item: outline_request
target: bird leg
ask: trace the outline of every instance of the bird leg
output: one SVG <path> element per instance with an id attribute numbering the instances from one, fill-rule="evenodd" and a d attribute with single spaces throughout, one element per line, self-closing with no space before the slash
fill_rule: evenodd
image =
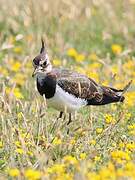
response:
<path id="1" fill-rule="evenodd" d="M 72 122 L 71 113 L 69 113 L 69 120 L 67 124 L 68 125 Z"/>
<path id="2" fill-rule="evenodd" d="M 62 118 L 63 112 L 61 110 L 59 116 L 57 119 L 58 119 Z"/>
<path id="3" fill-rule="evenodd" d="M 72 122 L 71 117 L 71 113 L 69 113 L 69 120 L 67 124 L 68 125 Z M 68 126 L 67 133 L 68 135 L 69 133 L 69 128 Z"/>
<path id="4" fill-rule="evenodd" d="M 63 112 L 61 110 L 60 113 L 58 117 L 56 119 L 50 132 L 51 134 L 53 132 L 55 127 L 56 127 L 56 122 L 57 124 L 58 119 L 62 118 Z"/>

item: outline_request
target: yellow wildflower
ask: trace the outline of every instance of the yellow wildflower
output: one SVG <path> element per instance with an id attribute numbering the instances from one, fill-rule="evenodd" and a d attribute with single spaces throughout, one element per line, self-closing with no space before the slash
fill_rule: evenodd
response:
<path id="1" fill-rule="evenodd" d="M 105 117 L 105 122 L 108 124 L 116 122 L 115 121 L 115 120 L 111 114 L 106 114 Z"/>
<path id="2" fill-rule="evenodd" d="M 128 60 L 124 63 L 122 67 L 125 72 L 129 71 L 128 70 L 131 72 L 133 72 L 130 70 L 134 70 L 135 68 L 135 62 L 131 59 Z"/>
<path id="3" fill-rule="evenodd" d="M 8 95 L 12 92 L 15 97 L 19 99 L 23 99 L 24 98 L 22 94 L 23 93 L 21 93 L 19 88 L 14 88 L 12 91 L 12 89 L 8 87 L 7 86 L 5 90 L 7 95 Z"/>
<path id="4" fill-rule="evenodd" d="M 100 161 L 101 157 L 99 156 L 95 156 L 94 159 L 96 161 Z"/>
<path id="5" fill-rule="evenodd" d="M 99 82 L 99 74 L 96 72 L 92 72 L 88 71 L 87 74 L 87 76 L 93 79 L 97 82 Z"/>
<path id="6" fill-rule="evenodd" d="M 135 124 L 131 124 L 133 125 L 128 125 L 128 130 L 132 130 L 135 129 Z"/>
<path id="7" fill-rule="evenodd" d="M 63 174 L 58 174 L 57 177 L 56 175 L 54 179 L 57 180 L 73 180 L 73 175 L 71 174 L 65 173 L 61 173 Z"/>
<path id="8" fill-rule="evenodd" d="M 52 143 L 54 145 L 60 145 L 62 142 L 60 138 L 56 137 L 55 137 Z"/>
<path id="9" fill-rule="evenodd" d="M 125 176 L 125 172 L 124 174 L 122 169 L 118 169 L 116 172 L 117 177 L 119 178 L 120 176 L 120 178 L 124 176 Z"/>
<path id="10" fill-rule="evenodd" d="M 118 44 L 113 44 L 111 47 L 113 53 L 116 54 L 120 54 L 122 51 L 122 47 Z"/>
<path id="11" fill-rule="evenodd" d="M 117 145 L 116 142 L 112 142 L 112 147 L 115 147 L 115 149 Z"/>
<path id="12" fill-rule="evenodd" d="M 54 66 L 60 66 L 61 64 L 61 60 L 59 59 L 54 59 L 53 62 Z"/>
<path id="13" fill-rule="evenodd" d="M 57 173 L 58 174 L 63 174 L 65 172 L 65 168 L 64 164 L 54 164 L 53 166 L 48 168 L 47 171 L 49 174 Z"/>
<path id="14" fill-rule="evenodd" d="M 77 52 L 74 48 L 70 48 L 69 50 L 68 48 L 67 55 L 71 57 L 76 58 L 77 54 Z"/>
<path id="15" fill-rule="evenodd" d="M 113 163 L 112 162 L 108 162 L 108 168 L 111 172 L 114 171 L 115 171 L 115 167 Z"/>
<path id="16" fill-rule="evenodd" d="M 22 48 L 20 47 L 16 47 L 12 50 L 16 53 L 19 54 L 23 52 Z"/>
<path id="17" fill-rule="evenodd" d="M 134 151 L 135 149 L 135 143 L 134 142 L 132 143 L 128 143 L 126 144 L 126 148 L 131 151 Z"/>
<path id="18" fill-rule="evenodd" d="M 18 177 L 20 174 L 19 170 L 16 168 L 12 168 L 14 169 L 10 169 L 8 172 L 9 175 L 13 177 Z"/>
<path id="19" fill-rule="evenodd" d="M 17 116 L 19 120 L 22 119 L 23 115 L 22 111 L 21 113 L 20 111 L 17 115 Z"/>
<path id="20" fill-rule="evenodd" d="M 0 148 L 3 148 L 3 143 L 4 142 L 0 141 Z"/>
<path id="21" fill-rule="evenodd" d="M 116 104 L 111 104 L 111 108 L 114 112 L 115 110 L 116 112 L 117 108 Z"/>
<path id="22" fill-rule="evenodd" d="M 115 160 L 120 160 L 118 159 L 123 160 L 130 160 L 130 157 L 128 153 L 120 150 L 115 150 L 117 151 L 113 151 L 111 154 L 112 158 Z"/>
<path id="23" fill-rule="evenodd" d="M 100 178 L 104 180 L 105 178 L 105 180 L 110 179 L 116 179 L 115 176 L 115 171 L 111 171 L 110 169 L 106 167 L 102 167 L 100 171 L 99 172 Z"/>
<path id="24" fill-rule="evenodd" d="M 87 179 L 90 180 L 100 180 L 101 179 L 100 175 L 95 172 L 88 172 L 86 175 Z"/>
<path id="25" fill-rule="evenodd" d="M 73 137 L 73 139 L 71 139 L 69 143 L 73 145 L 77 142 L 76 141 Z"/>
<path id="26" fill-rule="evenodd" d="M 77 62 L 81 62 L 84 61 L 85 57 L 83 54 L 77 54 L 75 58 L 75 59 Z"/>
<path id="27" fill-rule="evenodd" d="M 118 65 L 113 65 L 111 69 L 112 73 L 114 74 L 118 74 L 119 73 L 119 69 Z"/>
<path id="28" fill-rule="evenodd" d="M 77 159 L 74 157 L 70 155 L 68 155 L 63 158 L 64 162 L 68 164 L 77 165 L 78 163 Z"/>
<path id="29" fill-rule="evenodd" d="M 33 156 L 33 152 L 29 151 L 26 153 L 30 156 Z"/>
<path id="30" fill-rule="evenodd" d="M 126 95 L 126 102 L 125 102 L 128 107 L 134 107 L 135 103 L 135 91 L 131 92 L 127 92 Z"/>
<path id="31" fill-rule="evenodd" d="M 24 176 L 29 180 L 37 180 L 41 178 L 41 176 L 42 176 L 40 171 L 31 169 L 27 169 L 26 171 L 25 169 Z"/>
<path id="32" fill-rule="evenodd" d="M 21 145 L 20 141 L 15 141 L 15 145 L 19 148 L 21 147 Z"/>
<path id="33" fill-rule="evenodd" d="M 95 145 L 96 143 L 96 139 L 95 141 L 94 139 L 90 141 L 90 143 L 91 145 Z"/>
<path id="34" fill-rule="evenodd" d="M 82 160 L 86 159 L 86 153 L 81 153 L 80 156 L 81 161 Z"/>
<path id="35" fill-rule="evenodd" d="M 132 114 L 129 112 L 125 114 L 125 119 L 129 120 L 131 118 Z"/>
<path id="36" fill-rule="evenodd" d="M 109 85 L 109 81 L 108 80 L 104 80 L 102 83 L 103 86 L 108 86 Z"/>
<path id="37" fill-rule="evenodd" d="M 124 148 L 125 146 L 126 145 L 122 142 L 121 142 L 117 145 L 121 148 Z"/>
<path id="38" fill-rule="evenodd" d="M 11 88 L 7 87 L 5 89 L 6 94 L 9 95 L 11 91 Z"/>
<path id="39" fill-rule="evenodd" d="M 22 155 L 23 153 L 24 155 L 24 152 L 22 148 L 17 148 L 16 151 L 17 153 Z"/>
<path id="40" fill-rule="evenodd" d="M 13 92 L 14 96 L 19 99 L 23 99 L 24 97 L 20 91 L 20 89 L 19 88 L 15 88 Z"/>
<path id="41" fill-rule="evenodd" d="M 125 166 L 125 169 L 132 172 L 135 172 L 135 164 L 132 162 L 127 162 Z"/>
<path id="42" fill-rule="evenodd" d="M 21 63 L 19 62 L 14 62 L 11 66 L 11 70 L 15 72 L 18 72 L 19 71 L 21 67 Z"/>
<path id="43" fill-rule="evenodd" d="M 96 132 L 99 134 L 101 134 L 103 132 L 103 128 L 96 128 Z"/>

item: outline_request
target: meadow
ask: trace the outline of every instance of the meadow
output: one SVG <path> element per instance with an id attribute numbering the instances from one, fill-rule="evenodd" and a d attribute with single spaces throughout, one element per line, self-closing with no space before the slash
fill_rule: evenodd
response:
<path id="1" fill-rule="evenodd" d="M 47 1 L 23 0 L 0 0 L 0 179 L 55 180 L 131 180 L 135 179 L 135 22 L 135 0 L 68 0 L 51 0 Z M 125 94 L 125 99 L 124 103 L 112 104 L 100 107 L 90 107 L 82 109 L 78 112 L 69 126 L 66 125 L 69 118 L 61 119 L 54 125 L 59 112 L 51 108 L 48 108 L 44 99 L 38 93 L 35 86 L 35 80 L 32 76 L 33 69 L 32 64 L 32 59 L 39 53 L 41 45 L 41 37 L 44 37 L 47 51 L 54 66 L 68 68 L 86 75 L 94 79 L 97 83 L 115 87 L 121 89 L 132 79 L 131 86 Z M 69 128 L 69 134 L 66 133 Z"/>

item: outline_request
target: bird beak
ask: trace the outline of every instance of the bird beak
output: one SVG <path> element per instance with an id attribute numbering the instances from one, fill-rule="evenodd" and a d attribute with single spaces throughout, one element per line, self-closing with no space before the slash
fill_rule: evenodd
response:
<path id="1" fill-rule="evenodd" d="M 34 72 L 33 70 L 32 77 L 33 77 L 38 73 L 43 73 L 43 68 L 41 67 L 35 67 Z"/>
<path id="2" fill-rule="evenodd" d="M 32 78 L 33 77 L 35 76 L 37 72 L 37 68 L 35 68 L 32 74 Z"/>

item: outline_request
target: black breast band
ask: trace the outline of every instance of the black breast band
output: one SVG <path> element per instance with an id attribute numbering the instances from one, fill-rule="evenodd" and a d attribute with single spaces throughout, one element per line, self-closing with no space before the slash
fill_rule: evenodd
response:
<path id="1" fill-rule="evenodd" d="M 41 75 L 37 76 L 37 88 L 41 96 L 42 94 L 42 97 L 45 93 L 45 97 L 48 99 L 53 97 L 55 93 L 56 89 L 56 79 L 53 77 L 49 75 L 43 76 L 39 76 Z"/>

